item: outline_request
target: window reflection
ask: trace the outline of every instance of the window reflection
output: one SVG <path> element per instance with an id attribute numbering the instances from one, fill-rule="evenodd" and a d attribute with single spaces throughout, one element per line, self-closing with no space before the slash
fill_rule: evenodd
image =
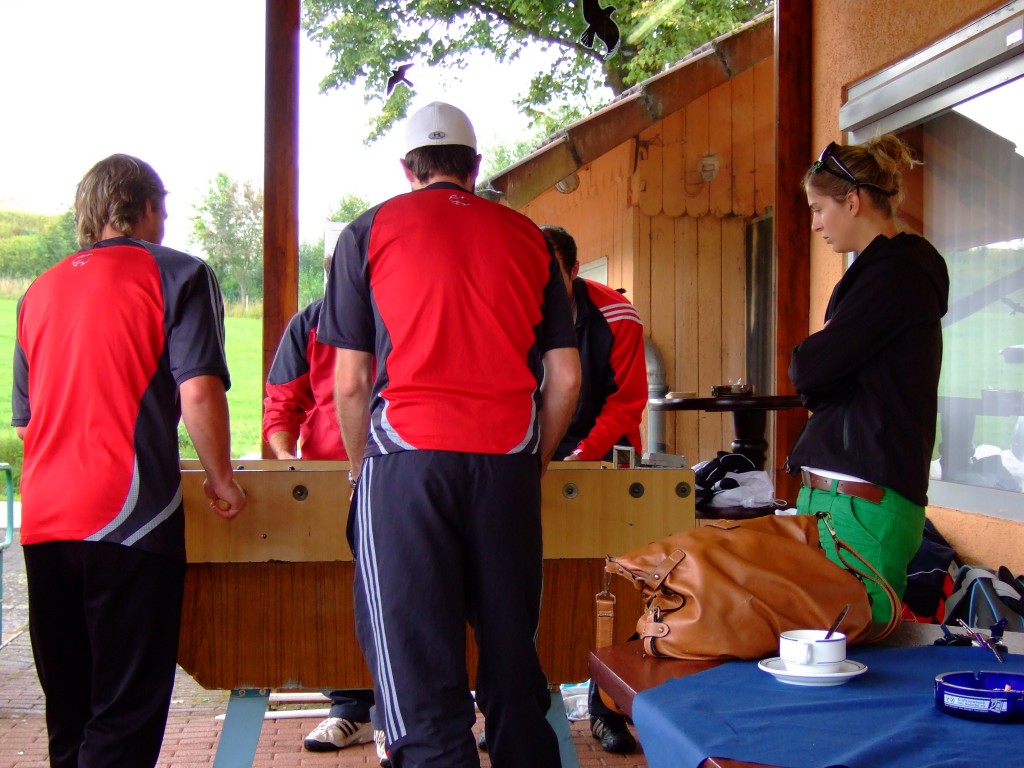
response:
<path id="1" fill-rule="evenodd" d="M 926 236 L 946 258 L 951 280 L 950 309 L 943 322 L 944 355 L 940 389 L 939 432 L 931 477 L 949 482 L 1016 492 L 1024 490 L 1024 153 L 1024 122 L 1020 105 L 1024 103 L 1024 78 L 1020 78 L 928 119 L 900 133 L 926 163 L 910 182 L 903 214 L 904 225 Z"/>

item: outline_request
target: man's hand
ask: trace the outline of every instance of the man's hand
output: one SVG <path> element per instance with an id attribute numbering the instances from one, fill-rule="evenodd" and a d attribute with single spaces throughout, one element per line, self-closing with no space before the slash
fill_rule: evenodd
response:
<path id="1" fill-rule="evenodd" d="M 243 509 L 246 503 L 244 492 L 234 480 L 230 454 L 230 436 L 228 406 L 223 381 L 217 376 L 201 375 L 183 381 L 179 386 L 181 401 L 182 418 L 205 471 L 204 492 L 211 501 L 211 508 L 222 517 L 231 518 Z"/>
<path id="2" fill-rule="evenodd" d="M 207 497 L 211 499 L 211 509 L 223 518 L 230 519 L 234 517 L 245 507 L 247 502 L 244 491 L 233 478 L 226 482 L 214 483 L 207 477 L 204 481 L 203 490 Z"/>

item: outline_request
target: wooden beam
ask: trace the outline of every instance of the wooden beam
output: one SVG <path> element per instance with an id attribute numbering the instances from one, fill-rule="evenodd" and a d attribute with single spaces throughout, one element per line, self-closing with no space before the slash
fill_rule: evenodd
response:
<path id="1" fill-rule="evenodd" d="M 809 325 L 810 288 L 810 226 L 806 200 L 800 184 L 811 159 L 811 81 L 812 21 L 811 0 L 777 0 L 775 4 L 775 86 L 776 100 L 775 123 L 776 164 L 774 206 L 774 247 L 776 270 L 776 394 L 789 394 L 795 392 L 788 376 L 788 367 L 793 347 L 807 336 Z M 776 469 L 774 479 L 777 496 L 795 502 L 799 484 L 795 477 L 779 471 L 806 418 L 804 410 L 794 409 L 777 413 L 774 450 Z"/>
<path id="2" fill-rule="evenodd" d="M 298 261 L 298 139 L 300 0 L 266 0 L 264 212 L 263 380 L 265 382 L 286 324 L 297 309 Z"/>

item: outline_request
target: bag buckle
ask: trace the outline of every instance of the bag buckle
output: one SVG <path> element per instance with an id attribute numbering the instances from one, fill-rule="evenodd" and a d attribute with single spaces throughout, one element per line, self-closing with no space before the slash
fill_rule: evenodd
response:
<path id="1" fill-rule="evenodd" d="M 826 511 L 820 511 L 815 513 L 815 517 L 824 524 L 829 533 L 833 539 L 837 539 L 837 535 L 834 523 L 830 512 Z"/>

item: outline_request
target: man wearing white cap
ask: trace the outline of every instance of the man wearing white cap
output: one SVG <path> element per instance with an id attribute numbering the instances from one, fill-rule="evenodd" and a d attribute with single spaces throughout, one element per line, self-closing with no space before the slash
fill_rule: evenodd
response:
<path id="1" fill-rule="evenodd" d="M 413 190 L 367 211 L 342 232 L 335 254 L 318 331 L 319 341 L 338 347 L 335 396 L 343 440 L 352 462 L 354 495 L 348 534 L 356 560 L 356 627 L 374 678 L 378 710 L 394 765 L 445 768 L 480 764 L 471 729 L 476 720 L 465 667 L 465 623 L 472 623 L 477 643 L 476 701 L 485 715 L 489 751 L 495 768 L 554 768 L 560 764 L 557 740 L 545 717 L 551 700 L 534 642 L 539 619 L 542 573 L 540 478 L 570 420 L 580 385 L 580 364 L 568 300 L 557 265 L 536 225 L 510 208 L 478 198 L 472 192 L 479 166 L 474 130 L 464 112 L 437 101 L 415 113 L 407 123 L 403 168 Z"/>

